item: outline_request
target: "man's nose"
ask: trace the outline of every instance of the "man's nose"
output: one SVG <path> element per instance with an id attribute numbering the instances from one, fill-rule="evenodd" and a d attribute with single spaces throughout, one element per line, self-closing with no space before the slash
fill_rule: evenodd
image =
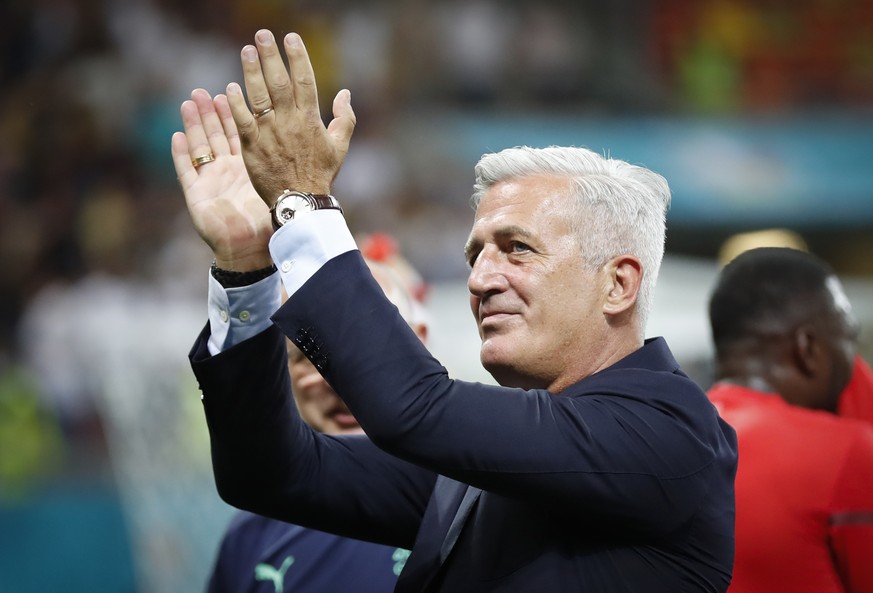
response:
<path id="1" fill-rule="evenodd" d="M 502 269 L 503 263 L 497 250 L 488 246 L 479 253 L 471 269 L 468 279 L 468 289 L 471 295 L 481 298 L 490 293 L 501 292 L 507 288 L 508 283 Z"/>

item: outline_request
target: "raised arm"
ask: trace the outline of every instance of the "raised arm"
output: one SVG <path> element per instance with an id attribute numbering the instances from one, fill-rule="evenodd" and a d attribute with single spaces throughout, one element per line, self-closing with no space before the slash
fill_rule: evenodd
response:
<path id="1" fill-rule="evenodd" d="M 446 476 L 501 495 L 547 505 L 571 520 L 587 519 L 620 521 L 637 529 L 664 531 L 672 529 L 697 511 L 711 484 L 732 480 L 732 467 L 719 462 L 733 457 L 732 442 L 722 433 L 714 409 L 688 378 L 676 371 L 677 365 L 664 346 L 655 345 L 575 387 L 570 393 L 554 395 L 542 390 L 528 391 L 452 380 L 442 366 L 431 357 L 390 304 L 384 301 L 357 253 L 349 253 L 330 261 L 278 311 L 273 320 L 301 349 L 305 347 L 374 442 L 392 454 Z M 616 388 L 616 373 L 624 387 Z"/>
<path id="2" fill-rule="evenodd" d="M 316 433 L 302 421 L 292 399 L 286 364 L 285 340 L 267 318 L 275 309 L 256 311 L 275 302 L 259 294 L 265 291 L 278 293 L 279 283 L 266 281 L 225 291 L 213 280 L 210 284 L 210 319 L 217 321 L 206 326 L 191 353 L 191 362 L 201 388 L 212 444 L 213 465 L 219 492 L 225 500 L 236 506 L 310 527 L 410 548 L 436 476 L 382 452 L 364 438 L 335 438 Z M 184 130 L 172 136 L 173 161 L 195 229 L 212 250 L 217 267 L 234 273 L 261 270 L 273 265 L 268 245 L 274 233 L 268 208 L 250 180 L 243 157 L 242 144 L 229 101 L 223 94 L 213 98 L 200 88 L 180 107 Z M 258 134 L 258 119 L 246 110 L 240 117 L 254 159 L 270 160 L 270 148 L 263 142 L 270 134 Z M 212 349 L 218 321 L 244 325 L 257 317 L 267 320 L 261 331 L 246 333 L 243 340 L 220 339 Z M 329 152 L 334 159 L 305 188 L 315 190 L 322 187 L 316 178 L 330 184 L 346 149 Z M 238 85 L 230 85 L 236 109 L 245 108 Z M 211 315 L 214 302 L 222 302 L 221 315 Z M 243 51 L 244 69 L 260 68 L 246 61 L 248 50 Z M 268 110 L 272 122 L 287 120 Z M 279 100 L 281 114 L 288 114 L 287 104 Z M 329 144 L 334 141 L 325 128 L 320 126 Z M 251 97 L 260 97 L 258 88 L 249 88 Z M 295 162 L 309 172 L 307 163 Z"/>

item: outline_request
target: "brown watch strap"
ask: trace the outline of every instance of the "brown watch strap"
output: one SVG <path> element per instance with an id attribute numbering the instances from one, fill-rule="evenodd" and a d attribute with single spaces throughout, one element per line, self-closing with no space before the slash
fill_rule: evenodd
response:
<path id="1" fill-rule="evenodd" d="M 314 199 L 319 209 L 334 209 L 339 208 L 338 203 L 334 197 L 330 195 L 324 194 L 306 194 Z"/>

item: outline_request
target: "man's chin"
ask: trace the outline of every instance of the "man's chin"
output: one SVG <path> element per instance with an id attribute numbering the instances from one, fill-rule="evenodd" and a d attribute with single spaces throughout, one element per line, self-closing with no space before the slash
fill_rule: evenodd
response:
<path id="1" fill-rule="evenodd" d="M 519 352 L 524 352 L 523 346 L 519 346 L 522 342 L 519 337 L 502 334 L 494 334 L 484 338 L 481 343 L 480 350 L 480 360 L 483 366 L 490 371 L 491 368 L 502 367 L 517 367 L 520 362 Z"/>
<path id="2" fill-rule="evenodd" d="M 492 353 L 490 355 L 483 350 L 481 354 L 481 363 L 483 367 L 495 380 L 499 384 L 505 386 L 514 386 L 513 382 L 513 378 L 517 377 L 517 373 L 511 360 L 503 356 L 498 356 Z"/>
<path id="3" fill-rule="evenodd" d="M 480 360 L 483 367 L 495 380 L 501 386 L 525 389 L 548 389 L 548 384 L 544 382 L 542 378 L 533 372 L 529 365 L 523 360 L 516 356 L 509 356 L 506 351 L 487 350 L 484 346 L 480 354 Z"/>

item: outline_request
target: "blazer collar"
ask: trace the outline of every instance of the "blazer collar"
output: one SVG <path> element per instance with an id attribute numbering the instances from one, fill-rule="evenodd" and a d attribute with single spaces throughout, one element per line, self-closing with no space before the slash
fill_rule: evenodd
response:
<path id="1" fill-rule="evenodd" d="M 685 376 L 663 337 L 648 338 L 641 347 L 610 366 L 589 376 L 566 388 L 560 394 L 580 394 L 600 390 L 603 384 L 612 386 L 614 379 L 612 375 L 617 371 L 639 370 L 649 372 L 657 372 L 678 373 Z"/>
<path id="2" fill-rule="evenodd" d="M 394 593 L 420 593 L 426 590 L 447 558 L 478 497 L 479 490 L 443 476 L 439 476 L 420 528 L 418 536 L 412 551 L 398 579 Z M 467 494 L 471 490 L 476 492 Z"/>

